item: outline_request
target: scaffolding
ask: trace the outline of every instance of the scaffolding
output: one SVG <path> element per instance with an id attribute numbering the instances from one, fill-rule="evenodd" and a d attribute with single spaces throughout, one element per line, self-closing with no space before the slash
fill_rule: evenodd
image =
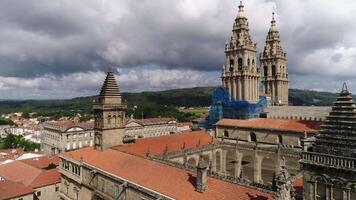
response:
<path id="1" fill-rule="evenodd" d="M 238 101 L 232 98 L 227 90 L 222 87 L 218 87 L 214 92 L 212 99 L 212 104 L 209 112 L 209 116 L 204 120 L 199 123 L 199 127 L 206 129 L 206 130 L 211 129 L 216 122 L 223 118 L 238 119 L 243 119 L 256 118 L 262 115 L 266 114 L 267 100 L 266 96 L 261 96 L 257 103 L 253 104 L 243 100 Z"/>

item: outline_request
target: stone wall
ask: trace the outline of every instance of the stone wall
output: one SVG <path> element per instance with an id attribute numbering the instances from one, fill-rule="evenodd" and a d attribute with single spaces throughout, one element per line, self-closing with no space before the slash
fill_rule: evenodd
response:
<path id="1" fill-rule="evenodd" d="M 323 121 L 325 118 L 329 113 L 331 111 L 331 107 L 327 107 L 307 106 L 268 106 L 267 109 L 268 115 L 267 113 L 267 118 L 278 119 L 289 119 L 306 120 Z"/>

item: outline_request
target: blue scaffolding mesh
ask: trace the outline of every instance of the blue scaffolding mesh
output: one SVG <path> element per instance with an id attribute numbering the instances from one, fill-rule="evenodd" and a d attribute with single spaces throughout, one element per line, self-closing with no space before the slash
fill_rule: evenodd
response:
<path id="1" fill-rule="evenodd" d="M 244 100 L 238 101 L 231 98 L 227 90 L 222 87 L 218 87 L 214 92 L 212 99 L 212 104 L 210 109 L 208 118 L 204 120 L 199 123 L 199 127 L 206 129 L 211 129 L 213 125 L 218 121 L 223 118 L 238 119 L 246 119 L 260 117 L 260 115 L 266 113 L 267 100 L 265 96 L 261 96 L 258 102 L 254 104 L 252 104 Z"/>

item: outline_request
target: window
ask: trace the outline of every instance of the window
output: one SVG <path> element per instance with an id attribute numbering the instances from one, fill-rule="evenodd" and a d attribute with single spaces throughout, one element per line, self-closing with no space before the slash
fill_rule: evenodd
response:
<path id="1" fill-rule="evenodd" d="M 272 67 L 272 76 L 275 76 L 276 74 L 276 66 L 274 64 Z"/>
<path id="2" fill-rule="evenodd" d="M 238 61 L 238 70 L 242 70 L 243 62 L 242 58 L 239 58 Z"/>
<path id="3" fill-rule="evenodd" d="M 107 122 L 110 126 L 111 123 L 111 115 L 108 115 Z"/>
<path id="4" fill-rule="evenodd" d="M 250 66 L 250 59 L 247 60 L 247 65 Z"/>
<path id="5" fill-rule="evenodd" d="M 268 75 L 268 70 L 267 66 L 264 66 L 264 76 L 267 77 Z"/>
<path id="6" fill-rule="evenodd" d="M 229 133 L 226 129 L 224 132 L 224 137 L 229 137 Z"/>
<path id="7" fill-rule="evenodd" d="M 234 65 L 234 60 L 232 59 L 230 59 L 230 67 L 233 67 Z"/>
<path id="8" fill-rule="evenodd" d="M 60 191 L 59 190 L 59 186 L 56 186 L 55 189 L 56 192 Z"/>
<path id="9" fill-rule="evenodd" d="M 321 182 L 317 182 L 317 198 L 318 200 L 322 200 L 326 199 L 326 188 L 325 184 Z"/>
<path id="10" fill-rule="evenodd" d="M 41 191 L 38 191 L 36 194 L 37 197 L 40 197 L 41 195 Z"/>
<path id="11" fill-rule="evenodd" d="M 250 138 L 251 142 L 257 142 L 257 138 L 255 133 L 253 132 L 250 133 Z"/>
<path id="12" fill-rule="evenodd" d="M 278 142 L 279 144 L 283 144 L 283 139 L 282 135 L 278 135 Z"/>
<path id="13" fill-rule="evenodd" d="M 252 66 L 255 66 L 255 61 L 256 60 L 252 59 Z"/>

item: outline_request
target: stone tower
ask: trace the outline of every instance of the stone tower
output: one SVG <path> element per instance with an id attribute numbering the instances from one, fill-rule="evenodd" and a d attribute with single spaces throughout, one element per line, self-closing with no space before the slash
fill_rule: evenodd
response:
<path id="1" fill-rule="evenodd" d="M 356 199 L 356 114 L 356 107 L 347 88 L 345 83 L 342 90 L 329 115 L 326 119 L 320 130 L 312 147 L 302 153 L 302 158 L 301 162 L 304 172 L 304 186 L 304 200 L 331 199 L 351 200 Z"/>
<path id="2" fill-rule="evenodd" d="M 104 83 L 101 90 L 100 94 L 94 103 L 93 108 L 94 110 L 95 124 L 94 128 L 95 132 L 95 148 L 98 150 L 103 150 L 117 145 L 122 144 L 122 140 L 124 135 L 125 113 L 127 106 L 122 103 L 122 98 L 116 81 L 113 72 L 108 72 Z"/>
<path id="3" fill-rule="evenodd" d="M 261 69 L 262 73 L 262 82 L 264 86 L 265 92 L 267 94 L 271 97 L 271 103 L 274 105 L 288 105 L 288 74 L 286 64 L 286 54 L 281 45 L 280 37 L 279 32 L 276 25 L 276 21 L 273 14 L 271 25 L 266 38 L 266 44 L 263 52 L 260 56 Z"/>
<path id="4" fill-rule="evenodd" d="M 238 14 L 233 25 L 232 35 L 230 42 L 225 45 L 226 64 L 223 66 L 222 73 L 222 83 L 223 87 L 227 90 L 232 98 L 238 100 L 245 100 L 251 103 L 256 103 L 259 98 L 259 71 L 256 65 L 256 44 L 252 40 L 249 31 L 249 27 L 247 18 L 244 12 L 244 5 L 240 2 Z"/>

